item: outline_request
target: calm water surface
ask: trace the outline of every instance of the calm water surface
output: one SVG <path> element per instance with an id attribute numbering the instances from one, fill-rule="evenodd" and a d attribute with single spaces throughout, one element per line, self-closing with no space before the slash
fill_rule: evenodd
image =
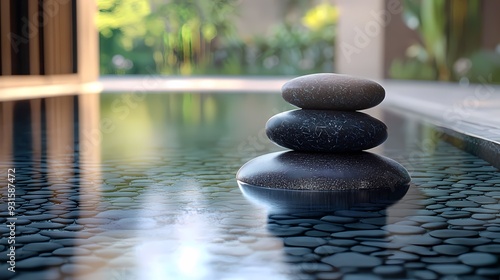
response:
<path id="1" fill-rule="evenodd" d="M 258 94 L 119 94 L 85 95 L 0 103 L 0 172 L 4 181 L 0 184 L 1 210 L 0 279 L 342 279 L 500 279 L 500 172 L 486 162 L 441 141 L 439 131 L 414 119 L 385 106 L 367 112 L 383 121 L 389 126 L 389 140 L 372 152 L 393 158 L 405 166 L 413 177 L 409 190 L 397 202 L 377 200 L 355 204 L 347 209 L 333 205 L 331 211 L 315 211 L 313 201 L 309 211 L 288 209 L 277 214 L 260 201 L 244 196 L 236 184 L 235 175 L 240 166 L 253 157 L 282 149 L 267 141 L 264 130 L 265 123 L 273 114 L 293 108 L 276 95 Z M 15 205 L 10 214 L 7 207 L 9 189 L 15 189 Z M 15 263 L 7 263 L 11 259 L 10 240 L 15 240 Z M 9 169 L 14 169 L 15 182 L 7 182 Z M 7 225 L 16 224 L 14 233 Z M 15 264 L 15 273 L 7 270 Z"/>

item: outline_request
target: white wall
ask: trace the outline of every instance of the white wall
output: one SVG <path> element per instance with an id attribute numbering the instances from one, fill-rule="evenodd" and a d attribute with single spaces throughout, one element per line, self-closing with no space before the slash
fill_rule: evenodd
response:
<path id="1" fill-rule="evenodd" d="M 340 14 L 337 33 L 335 68 L 338 73 L 350 74 L 375 79 L 382 79 L 384 68 L 384 44 L 385 28 L 394 16 L 401 12 L 402 9 L 400 1 L 369 0 L 338 0 L 337 3 L 340 10 Z"/>

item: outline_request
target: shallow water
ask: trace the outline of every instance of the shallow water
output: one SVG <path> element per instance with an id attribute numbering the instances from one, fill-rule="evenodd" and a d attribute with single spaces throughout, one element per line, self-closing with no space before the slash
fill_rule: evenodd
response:
<path id="1" fill-rule="evenodd" d="M 499 279 L 500 272 L 500 172 L 486 162 L 441 141 L 437 130 L 384 105 L 367 112 L 387 123 L 390 137 L 383 145 L 370 151 L 395 159 L 406 167 L 412 176 L 412 182 L 406 194 L 398 202 L 379 201 L 349 205 L 349 209 L 299 211 L 274 214 L 262 203 L 244 196 L 236 184 L 235 175 L 240 166 L 253 157 L 282 149 L 268 141 L 263 130 L 266 120 L 274 114 L 292 108 L 277 95 L 255 94 L 129 94 L 125 93 L 60 97 L 37 100 L 0 103 L 1 133 L 0 169 L 3 180 L 0 193 L 3 202 L 8 200 L 7 173 L 9 168 L 15 169 L 16 206 L 11 217 L 4 202 L 0 210 L 2 242 L 0 246 L 0 279 L 51 279 L 70 278 L 95 279 L 267 279 L 348 279 L 362 276 L 367 279 L 437 279 L 454 275 L 476 279 Z M 9 218 L 15 218 L 15 273 L 8 271 L 9 235 Z"/>

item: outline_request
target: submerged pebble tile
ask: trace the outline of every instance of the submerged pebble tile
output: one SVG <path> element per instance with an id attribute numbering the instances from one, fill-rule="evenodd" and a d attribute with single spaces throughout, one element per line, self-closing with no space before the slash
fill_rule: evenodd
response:
<path id="1" fill-rule="evenodd" d="M 487 253 L 481 253 L 471 252 L 473 253 L 469 253 L 461 255 L 458 258 L 461 262 L 467 265 L 477 267 L 487 266 L 491 265 L 498 264 L 498 259 L 495 255 Z"/>
<path id="2" fill-rule="evenodd" d="M 354 252 L 346 252 L 344 253 L 338 253 L 328 257 L 323 258 L 321 261 L 323 262 L 339 268 L 344 267 L 349 267 L 368 268 L 375 267 L 383 263 L 380 258 L 374 257 Z"/>
<path id="3" fill-rule="evenodd" d="M 431 154 L 424 153 L 412 164 L 420 180 L 414 180 L 395 208 L 382 201 L 361 203 L 343 210 L 309 212 L 291 211 L 281 215 L 273 215 L 252 204 L 241 195 L 234 180 L 229 178 L 240 165 L 243 160 L 241 155 L 224 155 L 228 151 L 223 149 L 200 163 L 199 156 L 191 152 L 183 151 L 161 160 L 150 161 L 157 167 L 143 169 L 123 161 L 107 161 L 103 163 L 115 179 L 103 180 L 105 192 L 124 192 L 129 204 L 113 205 L 113 201 L 121 196 L 107 196 L 101 200 L 81 201 L 82 206 L 77 206 L 79 186 L 62 182 L 58 185 L 33 183 L 22 195 L 36 195 L 19 201 L 27 203 L 20 205 L 16 257 L 17 279 L 56 279 L 71 278 L 77 274 L 90 279 L 103 279 L 111 273 L 140 271 L 132 254 L 158 251 L 157 256 L 175 262 L 174 252 L 181 252 L 181 239 L 194 236 L 181 235 L 188 230 L 197 237 L 188 241 L 199 247 L 183 247 L 189 252 L 202 252 L 199 256 L 210 268 L 227 274 L 218 274 L 219 278 L 234 276 L 235 269 L 245 269 L 237 277 L 251 271 L 279 271 L 279 275 L 286 279 L 370 279 L 497 279 L 500 275 L 500 221 L 500 210 L 484 196 L 498 200 L 500 189 L 493 181 L 500 177 L 499 172 L 485 168 L 478 171 L 473 170 L 480 162 L 474 157 L 441 142 Z M 37 226 L 51 223 L 64 224 L 63 228 L 44 228 L 28 227 L 32 223 Z M 127 224 L 142 221 L 153 226 L 144 228 Z M 34 199 L 49 199 L 43 204 L 28 204 Z M 9 279 L 11 275 L 1 270 L 0 279 Z M 465 204 L 444 205 L 451 201 L 466 201 Z M 189 170 L 189 179 L 184 181 L 184 170 Z M 55 192 L 58 200 L 47 198 Z M 66 197 L 74 202 L 63 205 Z M 7 257 L 2 253 L 0 259 L 3 263 Z M 395 151 L 392 156 L 399 156 L 400 151 Z M 217 177 L 215 173 L 230 175 Z M 128 184 L 133 181 L 137 186 L 132 187 Z M 1 230 L 3 239 L 7 231 Z M 194 232 L 188 226 L 196 226 Z M 115 228 L 119 220 L 123 223 Z"/>
<path id="4" fill-rule="evenodd" d="M 473 271 L 473 270 L 470 266 L 459 264 L 434 264 L 428 266 L 428 269 L 443 275 L 460 275 L 467 274 Z"/>

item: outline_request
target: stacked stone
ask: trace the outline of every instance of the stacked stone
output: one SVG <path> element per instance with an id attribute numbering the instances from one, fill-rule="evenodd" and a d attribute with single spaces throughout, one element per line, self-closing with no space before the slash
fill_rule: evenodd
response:
<path id="1" fill-rule="evenodd" d="M 356 111 L 370 108 L 379 104 L 385 98 L 385 89 L 377 83 L 369 80 L 342 75 L 324 73 L 304 76 L 293 79 L 282 86 L 282 95 L 285 100 L 301 109 L 289 111 L 275 115 L 267 122 L 266 132 L 270 140 L 283 147 L 303 152 L 350 153 L 369 149 L 379 145 L 387 139 L 387 128 L 384 123 L 366 114 Z"/>
<path id="2" fill-rule="evenodd" d="M 289 81 L 282 88 L 282 96 L 288 102 L 300 108 L 275 115 L 266 123 L 266 133 L 270 140 L 279 145 L 293 150 L 263 155 L 250 161 L 240 168 L 236 177 L 241 188 L 248 193 L 251 186 L 287 190 L 331 191 L 389 189 L 394 192 L 398 188 L 405 189 L 410 181 L 410 176 L 404 167 L 389 158 L 362 151 L 378 146 L 387 139 L 387 127 L 383 122 L 358 111 L 376 106 L 385 98 L 385 89 L 377 83 L 369 80 L 343 75 L 322 73 L 299 77 Z"/>

